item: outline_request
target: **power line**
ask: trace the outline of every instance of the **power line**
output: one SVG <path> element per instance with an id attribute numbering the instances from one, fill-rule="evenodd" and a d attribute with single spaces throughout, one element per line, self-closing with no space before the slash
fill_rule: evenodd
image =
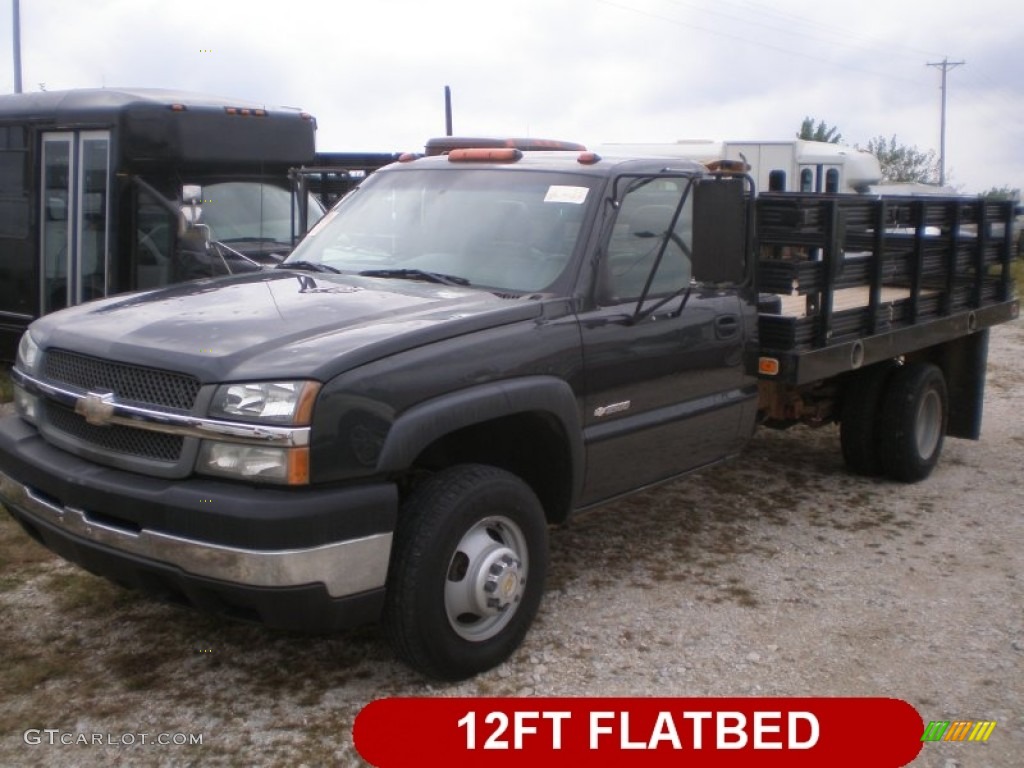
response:
<path id="1" fill-rule="evenodd" d="M 788 12 L 777 6 L 766 7 L 750 0 L 716 0 L 715 6 L 734 6 L 742 15 L 741 22 L 760 26 L 764 23 L 750 18 L 750 15 L 778 19 L 784 26 L 783 31 L 819 42 L 826 42 L 815 30 L 826 33 L 844 47 L 863 50 L 872 49 L 880 50 L 892 55 L 899 55 L 906 58 L 939 55 L 934 51 L 928 51 L 911 47 L 904 42 L 896 42 L 874 35 L 858 32 L 849 25 L 842 26 L 813 19 L 804 14 Z M 808 31 L 799 31 L 797 27 L 802 27 Z M 771 29 L 772 25 L 763 24 Z"/>
<path id="2" fill-rule="evenodd" d="M 897 75 L 891 71 L 885 72 L 876 71 L 808 52 L 769 43 L 761 39 L 747 37 L 726 31 L 719 26 L 711 26 L 689 22 L 659 13 L 649 11 L 610 0 L 597 0 L 602 4 L 638 15 L 644 16 L 702 32 L 719 37 L 733 40 L 753 46 L 781 53 L 788 56 L 806 59 L 850 71 L 856 71 L 889 81 L 903 81 L 917 85 L 919 81 Z"/>
<path id="3" fill-rule="evenodd" d="M 705 3 L 694 4 L 683 0 L 663 0 L 677 6 L 688 7 L 699 12 L 728 18 L 747 26 L 758 27 L 837 48 L 845 48 L 852 51 L 882 51 L 890 55 L 900 55 L 906 58 L 937 55 L 932 51 L 921 51 L 910 48 L 904 44 L 896 44 L 878 37 L 856 32 L 848 26 L 843 27 L 816 21 L 804 15 L 789 13 L 777 8 L 766 8 L 751 2 L 730 2 L 726 0 L 716 0 L 714 9 L 708 8 Z"/>

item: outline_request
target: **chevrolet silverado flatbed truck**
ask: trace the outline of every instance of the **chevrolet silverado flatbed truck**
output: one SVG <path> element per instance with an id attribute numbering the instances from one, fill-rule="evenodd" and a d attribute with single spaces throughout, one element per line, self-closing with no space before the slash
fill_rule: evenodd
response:
<path id="1" fill-rule="evenodd" d="M 672 159 L 603 158 L 586 151 L 524 152 L 515 147 L 469 148 L 434 157 L 410 157 L 378 171 L 334 207 L 280 268 L 103 299 L 41 318 L 23 336 L 13 374 L 17 414 L 0 421 L 0 499 L 29 535 L 63 557 L 118 583 L 212 612 L 278 627 L 323 632 L 381 619 L 398 657 L 429 676 L 458 680 L 501 663 L 521 644 L 541 600 L 548 561 L 547 531 L 576 513 L 738 454 L 757 426 L 840 423 L 840 447 L 851 470 L 910 482 L 924 479 L 935 465 L 945 436 L 979 437 L 989 327 L 1019 313 L 1010 278 L 1013 205 L 974 198 L 896 198 L 780 193 L 757 196 L 748 175 Z"/>

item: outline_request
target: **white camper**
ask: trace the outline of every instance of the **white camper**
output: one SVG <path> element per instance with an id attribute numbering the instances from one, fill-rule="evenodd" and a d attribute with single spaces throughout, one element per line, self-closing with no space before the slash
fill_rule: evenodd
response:
<path id="1" fill-rule="evenodd" d="M 881 169 L 877 158 L 867 151 L 832 143 L 793 139 L 773 141 L 727 141 L 685 140 L 662 144 L 607 144 L 597 148 L 598 153 L 673 157 L 707 163 L 718 160 L 744 160 L 747 164 L 759 190 L 835 193 L 867 193 L 871 185 L 881 182 Z"/>

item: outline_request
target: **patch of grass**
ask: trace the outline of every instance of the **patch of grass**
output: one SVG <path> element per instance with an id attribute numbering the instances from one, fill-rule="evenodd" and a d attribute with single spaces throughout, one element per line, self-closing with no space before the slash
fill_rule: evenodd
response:
<path id="1" fill-rule="evenodd" d="M 14 570 L 22 567 L 54 560 L 55 556 L 28 536 L 2 506 L 0 506 L 0 576 L 6 578 L 15 576 Z"/>
<path id="2" fill-rule="evenodd" d="M 1014 283 L 1016 293 L 1019 295 L 1024 285 L 1024 258 L 1016 258 L 1011 263 L 1011 277 Z"/>
<path id="3" fill-rule="evenodd" d="M 730 599 L 743 607 L 754 608 L 758 607 L 759 603 L 751 590 L 745 587 L 737 585 L 730 585 L 724 590 L 728 597 Z"/>
<path id="4" fill-rule="evenodd" d="M 167 675 L 163 665 L 169 661 L 175 661 L 174 655 L 169 653 L 162 647 L 155 645 L 128 649 L 112 649 L 103 655 L 103 661 L 113 678 L 119 679 L 125 689 L 131 691 L 143 691 L 157 686 L 162 679 L 166 679 Z"/>
<path id="5" fill-rule="evenodd" d="M 78 665 L 78 660 L 67 655 L 55 654 L 46 649 L 30 648 L 8 648 L 5 663 L 8 671 L 3 677 L 5 689 L 11 693 L 25 693 L 50 680 L 67 678 L 75 673 Z"/>
<path id="6" fill-rule="evenodd" d="M 100 578 L 76 568 L 58 571 L 49 575 L 43 586 L 45 591 L 54 601 L 59 610 L 65 613 L 79 612 L 91 616 L 100 615 L 111 609 L 125 594 L 129 594 Z"/>

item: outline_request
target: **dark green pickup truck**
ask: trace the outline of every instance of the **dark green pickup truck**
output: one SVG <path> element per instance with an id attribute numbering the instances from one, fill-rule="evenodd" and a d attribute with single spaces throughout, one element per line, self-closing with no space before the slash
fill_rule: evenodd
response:
<path id="1" fill-rule="evenodd" d="M 980 427 L 988 327 L 1018 314 L 1010 277 L 1012 205 L 960 198 L 894 198 L 780 193 L 756 196 L 749 177 L 672 159 L 603 158 L 586 151 L 524 152 L 515 147 L 455 148 L 441 157 L 407 158 L 375 173 L 333 208 L 284 263 L 273 269 L 104 299 L 42 317 L 23 336 L 13 375 L 17 414 L 0 421 L 0 499 L 31 536 L 64 557 L 128 587 L 232 617 L 322 633 L 382 619 L 399 657 L 431 676 L 458 680 L 500 663 L 519 647 L 545 590 L 548 528 L 582 510 L 738 454 L 757 425 L 841 422 L 841 448 L 852 470 L 912 482 L 928 476 L 947 436 L 977 438 Z"/>

